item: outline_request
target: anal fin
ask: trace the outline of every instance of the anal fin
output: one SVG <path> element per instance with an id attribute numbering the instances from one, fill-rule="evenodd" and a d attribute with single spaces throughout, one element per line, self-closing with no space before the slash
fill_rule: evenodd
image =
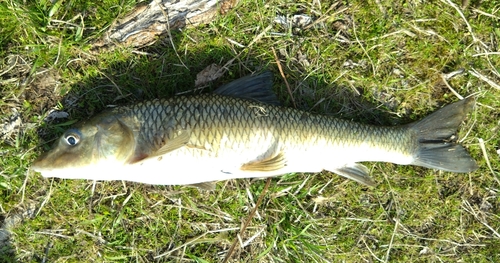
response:
<path id="1" fill-rule="evenodd" d="M 376 182 L 369 176 L 369 171 L 367 167 L 361 164 L 357 163 L 353 163 L 351 164 L 346 164 L 346 165 L 342 167 L 329 170 L 337 174 L 365 185 L 370 186 L 375 186 Z"/>

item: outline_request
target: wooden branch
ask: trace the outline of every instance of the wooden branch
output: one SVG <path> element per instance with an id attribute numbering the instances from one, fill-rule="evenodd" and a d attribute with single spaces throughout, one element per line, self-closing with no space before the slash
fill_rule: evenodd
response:
<path id="1" fill-rule="evenodd" d="M 207 23 L 214 19 L 217 14 L 224 15 L 237 4 L 239 0 L 154 0 L 149 3 L 140 3 L 129 13 L 125 17 L 115 21 L 101 39 L 93 43 L 94 49 L 105 48 L 111 48 L 116 45 L 120 45 L 138 47 L 149 45 L 155 41 L 157 36 L 165 33 L 169 30 L 181 28 L 188 26 L 194 26 Z"/>

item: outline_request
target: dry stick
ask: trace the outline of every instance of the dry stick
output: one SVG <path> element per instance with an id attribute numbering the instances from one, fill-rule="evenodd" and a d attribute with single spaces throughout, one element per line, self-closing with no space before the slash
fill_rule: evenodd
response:
<path id="1" fill-rule="evenodd" d="M 476 37 L 471 26 L 468 22 L 462 11 L 461 11 L 459 7 L 450 0 L 440 0 L 443 2 L 447 1 L 446 2 L 446 3 L 456 10 L 464 21 L 467 27 L 469 32 L 473 39 L 473 44 L 478 42 L 479 43 L 480 43 L 485 50 L 489 50 L 488 46 Z"/>
<path id="2" fill-rule="evenodd" d="M 494 88 L 500 90 L 500 85 L 498 84 L 497 84 L 483 75 L 478 72 L 475 68 L 472 68 L 472 69 L 468 71 L 468 73 L 474 76 L 487 83 Z"/>
<path id="3" fill-rule="evenodd" d="M 353 32 L 357 42 L 360 46 L 364 53 L 368 58 L 368 59 L 370 62 L 372 69 L 374 77 L 376 74 L 376 69 L 374 64 L 372 60 L 367 51 L 359 39 L 356 32 L 356 26 L 354 20 L 352 21 L 353 31 Z"/>
<path id="4" fill-rule="evenodd" d="M 296 108 L 296 104 L 294 98 L 289 84 L 285 76 L 280 62 L 275 51 L 274 47 L 271 47 L 277 64 L 279 70 L 281 75 L 284 80 L 287 87 L 288 92 L 290 95 L 294 108 Z"/>
<path id="5" fill-rule="evenodd" d="M 100 73 L 110 81 L 117 90 L 121 96 L 124 96 L 119 86 L 109 77 L 103 72 L 99 71 Z"/>
<path id="6" fill-rule="evenodd" d="M 227 229 L 222 229 L 209 231 L 202 234 L 194 238 L 193 238 L 187 242 L 164 253 L 154 257 L 154 259 L 157 259 L 163 257 L 181 249 L 183 249 L 183 250 L 188 246 L 192 244 L 195 244 L 197 241 L 198 240 L 204 237 L 209 234 L 225 232 L 229 231 L 238 230 L 238 228 L 225 228 Z"/>
<path id="7" fill-rule="evenodd" d="M 7 73 L 13 69 L 13 68 L 17 66 L 19 57 L 17 56 L 15 56 L 15 61 L 12 63 L 11 64 L 9 67 L 9 68 L 6 69 L 2 72 L 0 72 L 0 76 L 1 76 Z"/>
<path id="8" fill-rule="evenodd" d="M 500 55 L 500 52 L 486 52 L 482 53 L 478 53 L 471 56 L 473 57 L 481 56 L 496 55 Z"/>
<path id="9" fill-rule="evenodd" d="M 262 201 L 269 187 L 271 182 L 271 178 L 268 178 L 265 185 L 263 190 L 259 197 L 259 198 L 256 203 L 250 214 L 249 214 L 238 235 L 242 235 L 250 223 L 251 220 L 256 212 Z M 238 243 L 238 238 L 236 237 L 228 251 L 222 263 L 226 263 L 231 257 Z"/>
<path id="10" fill-rule="evenodd" d="M 224 73 L 222 71 L 227 69 L 228 66 L 233 63 L 233 61 L 239 58 L 244 51 L 248 49 L 255 43 L 263 37 L 272 27 L 271 25 L 267 27 L 258 35 L 242 50 L 233 58 L 226 63 L 226 64 L 219 69 L 215 75 L 222 74 Z"/>
<path id="11" fill-rule="evenodd" d="M 476 213 L 471 205 L 467 200 L 463 200 L 462 202 L 462 206 L 464 209 L 465 210 L 471 214 L 481 223 L 486 227 L 498 238 L 500 238 L 500 235 L 494 228 L 487 224 L 486 220 L 482 217 L 478 216 L 478 213 Z"/>
<path id="12" fill-rule="evenodd" d="M 174 43 L 173 42 L 173 38 L 171 34 L 170 25 L 169 21 L 168 10 L 165 11 L 162 5 L 161 1 L 160 1 L 156 3 L 158 4 L 156 5 L 160 6 L 160 9 L 163 14 L 164 18 L 166 19 L 166 23 L 167 31 L 169 38 L 170 42 L 175 53 L 182 65 L 183 66 L 187 69 L 189 70 L 189 68 L 185 65 L 177 51 L 177 50 Z"/>
<path id="13" fill-rule="evenodd" d="M 29 176 L 33 173 L 31 169 L 32 168 L 28 168 L 28 170 L 25 177 L 23 184 L 21 188 L 18 192 L 18 194 L 21 193 L 21 200 L 19 204 L 22 204 L 24 202 L 25 194 L 26 187 Z"/>
<path id="14" fill-rule="evenodd" d="M 444 74 L 441 74 L 441 77 L 443 82 L 452 93 L 461 100 L 465 99 L 464 98 L 464 97 L 460 95 L 457 91 L 452 88 L 447 81 L 446 76 L 445 78 Z"/>
<path id="15" fill-rule="evenodd" d="M 492 14 L 487 13 L 483 11 L 476 9 L 473 8 L 472 10 L 473 12 L 481 14 L 488 17 L 496 19 L 500 19 L 500 17 L 496 16 Z"/>
<path id="16" fill-rule="evenodd" d="M 467 20 L 463 13 L 461 12 L 460 8 L 451 1 L 449 0 L 442 0 L 440 1 L 444 2 L 456 10 L 464 21 L 466 25 L 468 30 L 472 37 L 474 42 L 479 42 L 477 38 L 476 38 L 471 26 L 470 25 Z"/>
<path id="17" fill-rule="evenodd" d="M 395 224 L 394 228 L 390 241 L 388 249 L 386 253 L 385 260 L 384 262 L 388 262 L 390 257 L 390 253 L 393 245 L 394 238 L 398 230 L 399 222 L 399 221 L 396 217 L 395 220 Z"/>
<path id="18" fill-rule="evenodd" d="M 490 162 L 489 159 L 484 141 L 482 138 L 478 138 L 479 144 L 480 147 L 484 157 L 487 165 L 492 174 L 492 175 L 496 182 L 500 185 L 500 180 L 498 179 L 496 174 L 492 167 Z"/>

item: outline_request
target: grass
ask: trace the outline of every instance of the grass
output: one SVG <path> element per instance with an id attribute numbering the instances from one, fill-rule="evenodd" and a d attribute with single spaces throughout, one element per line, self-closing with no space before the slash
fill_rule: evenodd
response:
<path id="1" fill-rule="evenodd" d="M 97 7 L 88 6 L 88 1 L 25 2 L 15 0 L 0 3 L 0 78 L 1 84 L 0 117 L 3 123 L 15 124 L 8 134 L 2 134 L 0 156 L 0 242 L 0 262 L 221 262 L 246 219 L 252 220 L 243 235 L 229 262 L 500 262 L 499 126 L 500 82 L 498 54 L 500 7 L 495 1 L 464 1 L 466 7 L 447 0 L 424 3 L 420 1 L 349 1 L 348 5 L 333 1 L 260 1 L 242 1 L 235 9 L 205 25 L 173 32 L 171 41 L 160 36 L 155 44 L 144 48 L 123 47 L 95 52 L 91 49 L 92 42 L 99 39 L 115 18 L 124 16 L 134 5 L 133 1 L 101 1 Z M 316 174 L 291 174 L 272 179 L 269 189 L 264 193 L 265 180 L 231 180 L 218 183 L 217 190 L 210 192 L 182 186 L 154 186 L 125 182 L 99 182 L 47 179 L 28 170 L 32 161 L 75 121 L 85 119 L 112 104 L 128 104 L 139 100 L 171 96 L 193 88 L 196 74 L 212 63 L 222 66 L 233 58 L 228 71 L 213 87 L 263 68 L 270 68 L 275 74 L 275 90 L 285 105 L 377 125 L 397 125 L 420 119 L 436 109 L 458 99 L 452 90 L 462 96 L 474 95 L 479 103 L 458 134 L 481 168 L 470 174 L 446 173 L 423 168 L 380 163 L 367 164 L 379 186 L 369 189 L 328 172 Z M 290 16 L 304 13 L 319 22 L 306 29 L 292 28 L 272 22 L 277 15 Z M 52 109 L 69 113 L 68 117 L 50 122 L 43 121 Z M 293 91 L 291 95 L 279 73 L 274 51 Z M 466 72 L 445 82 L 440 75 L 461 69 Z M 249 216 L 261 194 L 263 199 L 254 216 Z M 483 139 L 488 157 L 481 150 L 479 139 Z M 8 243 L 1 235 L 9 232 Z"/>

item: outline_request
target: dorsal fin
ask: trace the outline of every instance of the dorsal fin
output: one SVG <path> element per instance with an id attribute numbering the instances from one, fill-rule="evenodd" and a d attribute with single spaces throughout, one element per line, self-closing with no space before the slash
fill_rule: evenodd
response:
<path id="1" fill-rule="evenodd" d="M 263 103 L 275 105 L 280 105 L 276 95 L 272 90 L 273 80 L 273 75 L 271 71 L 266 71 L 262 73 L 257 75 L 252 75 L 243 77 L 220 87 L 213 92 L 216 94 L 240 98 L 255 100 Z"/>

